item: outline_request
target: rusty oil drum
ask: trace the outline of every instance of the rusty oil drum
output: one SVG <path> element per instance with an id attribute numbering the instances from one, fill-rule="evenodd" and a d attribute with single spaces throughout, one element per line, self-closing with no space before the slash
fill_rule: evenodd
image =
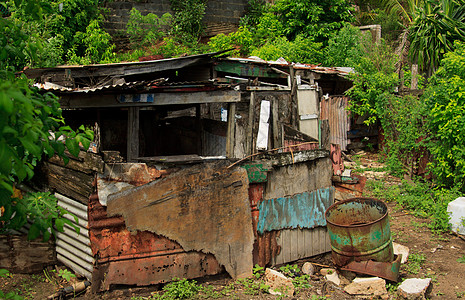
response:
<path id="1" fill-rule="evenodd" d="M 332 251 L 332 255 L 334 262 L 337 266 L 343 266 L 352 261 L 363 261 L 372 260 L 382 262 L 390 262 L 394 260 L 394 257 L 387 206 L 383 201 L 371 198 L 354 198 L 338 202 L 332 205 L 326 210 L 325 215 Z"/>

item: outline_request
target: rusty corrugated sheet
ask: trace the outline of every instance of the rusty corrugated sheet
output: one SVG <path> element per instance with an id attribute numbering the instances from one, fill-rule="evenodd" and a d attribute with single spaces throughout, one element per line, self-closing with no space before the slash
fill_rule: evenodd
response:
<path id="1" fill-rule="evenodd" d="M 181 170 L 168 176 L 162 180 L 152 182 L 143 186 L 110 195 L 108 199 L 108 215 L 122 215 L 128 228 L 132 231 L 141 230 L 148 230 L 170 238 L 177 241 L 185 250 L 200 251 L 214 254 L 218 261 L 233 278 L 240 278 L 252 275 L 253 263 L 252 259 L 253 243 L 253 234 L 249 201 L 248 196 L 248 178 L 247 173 L 242 167 L 226 168 L 231 163 L 222 161 L 195 165 Z"/>
<path id="2" fill-rule="evenodd" d="M 347 146 L 350 142 L 347 136 L 347 133 L 350 129 L 350 121 L 347 109 L 348 105 L 348 97 L 342 96 L 331 96 L 328 98 L 324 98 L 320 103 L 320 116 L 321 120 L 328 120 L 330 129 L 330 143 L 334 144 L 338 144 L 341 146 L 341 150 L 343 151 L 347 150 Z"/>
<path id="3" fill-rule="evenodd" d="M 173 277 L 188 278 L 193 278 L 216 274 L 222 270 L 213 255 L 193 251 L 187 252 L 177 243 L 162 236 L 146 231 L 132 233 L 127 230 L 124 220 L 120 217 L 107 217 L 106 208 L 100 204 L 97 194 L 93 194 L 89 202 L 89 220 L 91 247 L 93 254 L 96 258 L 92 287 L 94 291 L 107 290 L 113 285 L 137 285 L 141 286 L 171 281 Z"/>
<path id="4" fill-rule="evenodd" d="M 329 187 L 285 197 L 265 200 L 259 204 L 259 215 L 257 231 L 261 234 L 266 231 L 301 228 L 306 228 L 310 229 L 319 226 L 326 226 L 326 221 L 324 217 L 324 213 L 329 206 L 334 202 L 334 187 Z"/>

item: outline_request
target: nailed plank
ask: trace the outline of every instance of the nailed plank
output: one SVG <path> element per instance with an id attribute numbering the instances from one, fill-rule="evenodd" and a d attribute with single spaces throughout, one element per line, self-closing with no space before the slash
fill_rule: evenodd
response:
<path id="1" fill-rule="evenodd" d="M 228 126 L 227 130 L 226 151 L 226 156 L 230 158 L 232 158 L 234 155 L 235 132 L 235 122 L 236 106 L 233 102 L 229 104 L 228 113 Z"/>
<path id="2" fill-rule="evenodd" d="M 179 243 L 185 251 L 195 250 L 213 254 L 221 265 L 225 266 L 226 271 L 234 278 L 246 277 L 252 275 L 253 264 L 252 255 L 254 238 L 248 191 L 248 180 L 246 171 L 239 167 L 226 170 L 227 162 L 220 162 L 201 164 L 183 169 L 159 181 L 155 181 L 133 189 L 110 195 L 107 200 L 107 212 L 108 216 L 122 215 L 129 230 L 134 231 L 142 231 L 146 230 L 169 238 Z"/>
<path id="3" fill-rule="evenodd" d="M 246 134 L 247 142 L 247 148 L 246 155 L 251 155 L 253 152 L 253 133 L 254 113 L 254 109 L 256 93 L 252 92 L 250 96 L 249 107 L 248 118 L 248 122 Z"/>
<path id="4" fill-rule="evenodd" d="M 130 107 L 128 111 L 127 146 L 127 162 L 134 162 L 139 155 L 139 139 L 140 115 L 138 107 Z"/>
<path id="5" fill-rule="evenodd" d="M 285 152 L 287 153 L 280 153 L 274 154 L 272 158 L 275 166 L 281 166 L 292 165 L 296 163 L 304 162 L 308 161 L 315 160 L 329 156 L 329 151 L 325 150 L 308 150 L 304 151 L 300 151 L 292 153 Z"/>
<path id="6" fill-rule="evenodd" d="M 143 106 L 173 105 L 182 104 L 220 103 L 240 102 L 241 96 L 239 91 L 229 90 L 220 90 L 216 91 L 192 92 L 172 92 L 145 94 L 138 94 L 138 99 L 135 94 L 120 95 L 108 94 L 86 94 L 84 98 L 83 95 L 63 95 L 59 101 L 63 108 L 81 108 L 104 107 L 120 107 Z"/>
<path id="7" fill-rule="evenodd" d="M 51 241 L 47 242 L 36 241 L 28 241 L 26 236 L 18 235 L 0 235 L 0 268 L 4 268 L 15 273 L 34 273 L 41 272 L 45 266 L 56 264 L 54 245 Z"/>
<path id="8" fill-rule="evenodd" d="M 77 158 L 69 154 L 68 153 L 69 161 L 66 165 L 61 157 L 55 155 L 47 161 L 51 163 L 64 167 L 71 169 L 89 174 L 93 173 L 94 171 L 99 173 L 103 173 L 104 165 L 102 158 L 98 155 L 91 153 L 80 151 L 79 155 Z"/>
<path id="9" fill-rule="evenodd" d="M 70 198 L 77 200 L 86 205 L 93 188 L 92 183 L 94 179 L 93 175 L 84 173 L 49 163 L 45 162 L 43 167 L 43 171 L 48 182 L 49 187 Z"/>

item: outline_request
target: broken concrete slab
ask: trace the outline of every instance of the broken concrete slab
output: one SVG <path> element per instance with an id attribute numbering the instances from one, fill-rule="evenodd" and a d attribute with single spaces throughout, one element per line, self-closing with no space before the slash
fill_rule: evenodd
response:
<path id="1" fill-rule="evenodd" d="M 398 296 L 402 299 L 415 300 L 419 299 L 424 300 L 422 299 L 427 299 L 428 295 L 431 290 L 432 286 L 431 282 L 431 278 L 422 279 L 416 278 L 411 278 L 405 280 L 398 288 Z"/>
<path id="2" fill-rule="evenodd" d="M 324 276 L 328 275 L 326 274 L 331 274 L 336 272 L 336 270 L 332 268 L 324 268 L 320 269 L 320 274 Z"/>
<path id="3" fill-rule="evenodd" d="M 348 285 L 344 289 L 348 294 L 355 295 L 371 295 L 380 296 L 389 294 L 386 288 L 386 282 L 384 279 L 377 277 L 368 277 L 366 278 L 356 278 Z"/>
<path id="4" fill-rule="evenodd" d="M 132 189 L 109 195 L 107 199 L 107 215 L 112 216 L 122 215 L 127 227 L 131 231 L 142 231 L 146 230 L 166 237 L 179 243 L 185 251 L 197 250 L 206 253 L 212 253 L 219 262 L 233 278 L 242 278 L 251 276 L 253 267 L 252 254 L 254 238 L 248 191 L 248 178 L 246 170 L 239 167 L 227 169 L 229 162 L 222 161 L 196 165 L 172 174 L 162 179 Z"/>
<path id="5" fill-rule="evenodd" d="M 291 279 L 287 277 L 281 273 L 277 271 L 267 268 L 265 271 L 265 284 L 271 288 L 269 290 L 270 294 L 279 295 L 283 294 L 291 297 L 294 293 L 294 286 Z"/>
<path id="6" fill-rule="evenodd" d="M 305 275 L 310 275 L 310 276 L 314 274 L 315 270 L 315 268 L 312 263 L 308 262 L 307 262 L 303 264 L 302 269 L 302 273 L 307 274 Z"/>
<path id="7" fill-rule="evenodd" d="M 402 255 L 401 262 L 402 264 L 407 262 L 409 254 L 409 248 L 400 244 L 393 242 L 393 250 L 395 255 L 399 255 L 400 254 Z"/>
<path id="8" fill-rule="evenodd" d="M 337 272 L 329 272 L 325 275 L 325 279 L 328 281 L 333 283 L 338 286 L 341 284 L 341 281 Z"/>

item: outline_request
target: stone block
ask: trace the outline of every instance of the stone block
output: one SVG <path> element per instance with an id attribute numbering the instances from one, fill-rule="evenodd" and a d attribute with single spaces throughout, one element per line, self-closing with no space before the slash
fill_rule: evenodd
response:
<path id="1" fill-rule="evenodd" d="M 270 294 L 277 294 L 279 295 L 284 294 L 288 296 L 292 296 L 294 293 L 294 286 L 291 279 L 286 277 L 281 273 L 277 271 L 270 269 L 267 268 L 265 271 L 265 284 L 269 286 L 270 286 L 270 291 L 269 289 Z"/>
<path id="2" fill-rule="evenodd" d="M 398 288 L 397 292 L 400 299 L 417 300 L 423 300 L 428 298 L 428 295 L 432 289 L 431 278 L 422 279 L 416 278 L 412 278 L 410 279 L 406 279 Z"/>
<path id="3" fill-rule="evenodd" d="M 343 289 L 349 294 L 354 295 L 369 295 L 380 296 L 387 295 L 388 293 L 385 280 L 377 277 L 370 277 L 368 278 L 355 278 L 352 282 Z"/>

